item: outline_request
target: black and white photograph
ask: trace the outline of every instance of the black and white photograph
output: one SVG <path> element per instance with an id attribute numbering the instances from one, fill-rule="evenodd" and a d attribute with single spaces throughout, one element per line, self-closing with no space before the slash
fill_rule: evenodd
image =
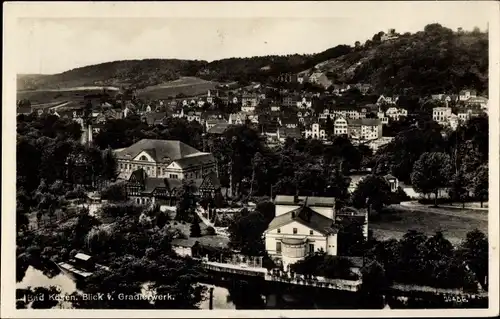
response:
<path id="1" fill-rule="evenodd" d="M 76 311 L 129 310 L 122 317 L 148 309 L 147 316 L 168 316 L 169 311 L 184 317 L 265 316 L 334 316 L 337 310 L 367 310 L 397 317 L 402 309 L 448 315 L 454 311 L 479 310 L 475 315 L 498 314 L 498 113 L 499 5 L 495 2 L 451 1 L 435 2 L 223 2 L 62 2 L 4 4 L 4 23 L 13 33 L 5 33 L 3 102 L 2 201 L 2 317 L 76 316 Z"/>

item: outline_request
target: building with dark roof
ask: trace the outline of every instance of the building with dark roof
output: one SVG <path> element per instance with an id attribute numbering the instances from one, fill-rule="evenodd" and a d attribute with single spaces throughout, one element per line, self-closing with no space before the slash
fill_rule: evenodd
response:
<path id="1" fill-rule="evenodd" d="M 118 162 L 119 177 L 128 180 L 132 172 L 142 168 L 149 177 L 179 179 L 197 179 L 202 178 L 209 173 L 215 171 L 215 159 L 211 153 L 202 152 L 182 142 L 173 140 L 165 140 L 143 139 L 126 148 L 114 151 Z"/>
<path id="2" fill-rule="evenodd" d="M 167 178 L 149 177 L 144 169 L 140 168 L 132 173 L 127 183 L 127 196 L 130 200 L 139 204 L 153 204 L 157 203 L 172 206 L 176 205 L 178 192 L 183 188 L 183 181 L 175 178 Z M 221 191 L 221 184 L 215 172 L 210 172 L 203 177 L 188 180 L 192 183 L 194 195 L 202 197 L 214 197 L 215 193 Z"/>

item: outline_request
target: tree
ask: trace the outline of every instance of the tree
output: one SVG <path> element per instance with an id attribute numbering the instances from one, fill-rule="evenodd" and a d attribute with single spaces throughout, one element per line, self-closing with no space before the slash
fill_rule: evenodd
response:
<path id="1" fill-rule="evenodd" d="M 489 256 L 488 249 L 488 240 L 485 234 L 477 229 L 467 233 L 465 241 L 460 245 L 460 251 L 462 258 L 470 268 L 476 275 L 482 284 L 486 284 L 486 276 L 488 276 L 488 260 Z"/>
<path id="2" fill-rule="evenodd" d="M 418 282 L 419 278 L 424 278 L 425 270 L 425 264 L 421 261 L 425 260 L 425 252 L 421 249 L 427 239 L 423 233 L 413 230 L 409 230 L 398 243 L 398 249 L 397 272 L 394 279 L 399 282 L 407 282 L 409 281 Z"/>
<path id="3" fill-rule="evenodd" d="M 183 181 L 182 187 L 178 195 L 178 200 L 176 210 L 176 214 L 175 219 L 190 222 L 193 218 L 196 207 L 197 201 L 196 203 L 196 198 L 194 194 L 194 184 L 189 181 Z"/>
<path id="4" fill-rule="evenodd" d="M 52 296 L 61 294 L 61 290 L 53 285 L 48 288 L 42 287 L 37 287 L 30 293 L 33 295 L 38 297 L 33 301 L 32 306 L 33 309 L 49 309 L 54 307 L 59 303 L 58 299 Z"/>
<path id="5" fill-rule="evenodd" d="M 450 187 L 449 192 L 450 197 L 452 200 L 462 202 L 462 208 L 465 208 L 465 202 L 468 197 L 468 192 L 467 187 L 468 182 L 464 173 L 463 170 L 459 169 L 453 176 Z"/>
<path id="6" fill-rule="evenodd" d="M 267 224 L 264 218 L 260 213 L 256 212 L 246 213 L 242 211 L 236 215 L 234 219 L 228 228 L 230 240 L 229 244 L 232 248 L 240 250 L 242 254 L 251 255 L 259 255 L 264 253 L 265 248 L 262 239 L 263 232 L 267 229 Z"/>
<path id="7" fill-rule="evenodd" d="M 412 186 L 418 191 L 425 194 L 434 193 L 435 197 L 435 206 L 437 206 L 437 200 L 440 187 L 441 188 L 447 186 L 451 173 L 451 163 L 449 155 L 445 153 L 435 152 L 426 152 L 421 155 L 419 159 L 415 162 L 411 176 Z"/>
<path id="8" fill-rule="evenodd" d="M 376 296 L 380 294 L 384 294 L 387 290 L 388 286 L 388 281 L 386 276 L 386 272 L 382 264 L 377 261 L 373 261 L 361 269 L 362 275 L 363 276 L 362 291 L 372 296 Z"/>
<path id="9" fill-rule="evenodd" d="M 340 224 L 340 228 L 337 236 L 338 240 L 338 255 L 345 256 L 359 256 L 363 255 L 365 247 L 365 238 L 363 232 L 364 223 L 364 219 L 358 218 L 344 218 Z"/>
<path id="10" fill-rule="evenodd" d="M 472 180 L 472 191 L 477 198 L 479 198 L 481 205 L 481 209 L 483 206 L 483 201 L 488 199 L 489 183 L 488 179 L 489 177 L 489 170 L 488 165 L 481 165 L 476 171 Z"/>
<path id="11" fill-rule="evenodd" d="M 191 225 L 190 228 L 190 237 L 201 237 L 201 229 L 199 224 L 199 220 L 195 219 Z"/>
<path id="12" fill-rule="evenodd" d="M 167 213 L 160 211 L 157 213 L 156 220 L 156 225 L 161 229 L 163 228 L 168 221 L 169 219 L 169 217 Z"/>
<path id="13" fill-rule="evenodd" d="M 126 201 L 127 197 L 126 184 L 127 183 L 123 182 L 121 183 L 117 183 L 113 184 L 102 190 L 101 194 L 101 198 L 107 200 L 114 202 Z"/>
<path id="14" fill-rule="evenodd" d="M 108 148 L 102 152 L 103 169 L 102 173 L 102 177 L 106 180 L 113 180 L 116 178 L 117 166 L 117 161 L 112 149 Z"/>
<path id="15" fill-rule="evenodd" d="M 385 206 L 390 204 L 392 195 L 389 185 L 383 177 L 375 175 L 369 175 L 361 180 L 352 195 L 352 201 L 353 205 L 357 208 L 366 208 L 370 209 L 370 205 L 373 210 L 379 211 Z"/>
<path id="16" fill-rule="evenodd" d="M 252 175 L 250 185 L 250 189 L 249 196 L 253 196 L 253 188 L 255 180 L 256 174 L 257 169 L 262 170 L 266 168 L 262 166 L 264 161 L 262 154 L 259 152 L 257 152 L 252 159 L 251 163 L 252 167 Z"/>

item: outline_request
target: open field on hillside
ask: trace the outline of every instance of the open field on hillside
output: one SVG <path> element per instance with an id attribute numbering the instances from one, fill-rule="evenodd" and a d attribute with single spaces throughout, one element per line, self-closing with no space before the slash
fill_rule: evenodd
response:
<path id="1" fill-rule="evenodd" d="M 17 91 L 17 100 L 26 99 L 30 100 L 32 105 L 38 104 L 55 103 L 67 101 L 83 101 L 84 95 L 102 93 L 103 91 L 102 87 L 93 86 L 91 87 L 83 87 L 65 88 L 59 89 L 37 90 L 33 90 Z M 109 89 L 106 91 L 111 94 L 118 91 Z"/>
<path id="2" fill-rule="evenodd" d="M 381 214 L 378 219 L 370 222 L 369 227 L 373 232 L 375 237 L 381 240 L 393 238 L 400 239 L 410 228 L 424 233 L 429 236 L 433 235 L 436 231 L 441 230 L 447 239 L 454 244 L 458 244 L 465 238 L 467 233 L 477 228 L 488 235 L 488 230 L 487 211 L 467 210 L 450 210 L 442 208 L 436 209 L 412 208 L 412 209 L 393 204 L 393 209 Z"/>
<path id="3" fill-rule="evenodd" d="M 169 97 L 175 97 L 176 95 L 181 93 L 187 96 L 194 96 L 204 94 L 206 94 L 208 90 L 214 89 L 218 84 L 217 82 L 207 81 L 199 78 L 193 77 L 183 77 L 177 80 L 171 81 L 166 83 L 148 87 L 144 89 L 138 91 L 138 97 L 142 98 L 153 99 L 165 99 Z"/>

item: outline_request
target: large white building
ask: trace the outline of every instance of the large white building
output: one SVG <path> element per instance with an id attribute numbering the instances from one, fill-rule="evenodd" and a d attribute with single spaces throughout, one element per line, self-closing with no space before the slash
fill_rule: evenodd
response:
<path id="1" fill-rule="evenodd" d="M 382 122 L 378 119 L 366 119 L 348 120 L 348 133 L 351 138 L 361 140 L 375 140 L 382 137 Z"/>
<path id="2" fill-rule="evenodd" d="M 335 198 L 325 197 L 298 197 L 277 195 L 275 201 L 276 208 L 275 216 L 264 233 L 266 250 L 271 257 L 281 260 L 285 266 L 296 262 L 304 258 L 309 254 L 322 250 L 329 255 L 337 255 L 337 243 L 338 225 L 335 225 Z"/>
<path id="3" fill-rule="evenodd" d="M 132 172 L 142 168 L 146 173 L 148 177 L 179 179 L 194 179 L 201 178 L 211 172 L 215 172 L 215 159 L 211 153 L 202 152 L 184 143 L 174 140 L 165 140 L 143 139 L 128 147 L 123 149 L 115 150 L 120 178 L 128 179 Z"/>

